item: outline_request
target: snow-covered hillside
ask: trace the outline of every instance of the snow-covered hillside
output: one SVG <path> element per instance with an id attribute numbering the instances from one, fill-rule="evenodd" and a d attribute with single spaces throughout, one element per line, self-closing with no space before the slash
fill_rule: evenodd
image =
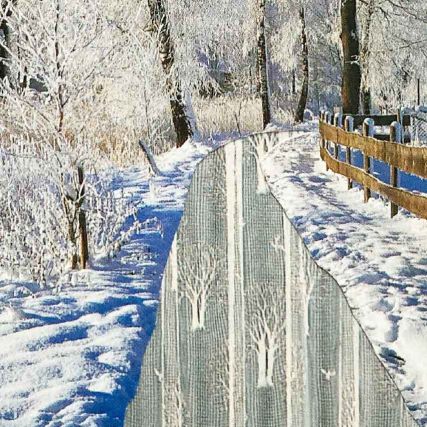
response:
<path id="1" fill-rule="evenodd" d="M 356 317 L 372 342 L 378 354 L 391 373 L 414 415 L 423 425 L 427 425 L 427 374 L 425 366 L 425 357 L 427 350 L 427 259 L 424 249 L 427 245 L 427 222 L 401 211 L 396 218 L 390 219 L 388 205 L 381 198 L 371 199 L 368 204 L 363 204 L 363 191 L 357 189 L 347 190 L 347 178 L 326 171 L 325 164 L 320 160 L 317 131 L 281 133 L 277 146 L 268 154 L 263 166 L 273 193 L 278 199 L 303 238 L 311 253 L 319 265 L 331 273 L 343 288 Z"/>

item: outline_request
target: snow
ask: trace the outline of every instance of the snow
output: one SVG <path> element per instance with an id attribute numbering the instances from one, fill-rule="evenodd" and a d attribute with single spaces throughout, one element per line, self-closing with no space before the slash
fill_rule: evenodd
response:
<path id="1" fill-rule="evenodd" d="M 425 363 L 427 348 L 427 257 L 423 250 L 427 245 L 427 222 L 401 210 L 395 218 L 390 218 L 388 204 L 379 197 L 371 199 L 367 204 L 363 204 L 363 192 L 358 188 L 347 191 L 347 179 L 326 169 L 319 155 L 318 135 L 315 129 L 306 127 L 282 133 L 277 144 L 263 161 L 263 168 L 272 190 L 303 238 L 314 259 L 336 279 L 343 289 L 355 315 L 371 340 L 377 353 L 388 368 L 400 389 L 413 414 L 422 425 L 427 425 L 427 377 Z M 413 188 L 419 184 L 417 178 L 406 175 L 405 180 L 414 181 Z M 382 170 L 379 166 L 377 170 L 380 176 Z"/>
<path id="2" fill-rule="evenodd" d="M 179 224 L 188 185 L 196 164 L 221 141 L 206 143 L 189 143 L 155 159 L 162 175 L 150 180 L 147 167 L 136 167 L 112 173 L 118 191 L 123 191 L 130 202 L 137 204 L 137 219 L 144 225 L 134 230 L 113 259 L 104 256 L 92 260 L 91 269 L 66 276 L 57 290 L 42 290 L 35 284 L 11 278 L 8 272 L 0 272 L 0 426 L 122 426 L 126 406 L 135 393 L 143 353 L 153 329 L 162 275 L 174 234 Z M 342 287 L 355 314 L 400 388 L 414 415 L 423 425 L 427 425 L 427 377 L 424 360 L 427 348 L 427 259 L 422 250 L 427 244 L 427 223 L 403 211 L 390 220 L 388 206 L 377 197 L 364 204 L 361 189 L 347 190 L 347 179 L 327 171 L 319 156 L 317 133 L 314 127 L 307 126 L 281 133 L 278 144 L 263 158 L 263 168 L 273 193 L 283 205 L 317 262 L 334 276 Z M 405 174 L 405 181 L 409 187 L 422 188 L 422 183 Z M 328 379 L 335 375 L 336 369 L 332 367 L 322 374 Z M 123 234 L 132 229 L 131 218 L 123 225 Z M 375 164 L 380 176 L 385 168 Z"/>
<path id="3" fill-rule="evenodd" d="M 122 426 L 126 405 L 135 393 L 141 366 L 142 355 L 153 329 L 160 285 L 169 250 L 183 210 L 183 206 L 190 179 L 196 165 L 219 141 L 195 144 L 191 142 L 156 159 L 162 175 L 150 179 L 146 166 L 111 172 L 113 183 L 129 202 L 137 204 L 137 220 L 144 225 L 133 230 L 114 258 L 100 257 L 94 259 L 90 270 L 81 271 L 65 277 L 55 290 L 43 290 L 35 284 L 11 278 L 9 272 L 0 272 L 0 425 L 21 427 L 50 426 Z M 129 217 L 123 226 L 122 234 L 132 230 L 134 221 Z"/>

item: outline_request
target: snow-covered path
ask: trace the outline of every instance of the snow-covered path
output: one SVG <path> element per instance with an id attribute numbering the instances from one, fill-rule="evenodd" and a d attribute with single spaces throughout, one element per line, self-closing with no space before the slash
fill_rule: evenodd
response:
<path id="1" fill-rule="evenodd" d="M 263 166 L 273 193 L 278 199 L 297 228 L 318 264 L 330 272 L 342 286 L 355 313 L 374 345 L 378 353 L 391 372 L 415 416 L 423 425 L 427 425 L 427 371 L 425 361 L 427 350 L 427 258 L 425 251 L 427 244 L 427 222 L 403 212 L 393 219 L 389 219 L 389 208 L 382 199 L 373 199 L 367 204 L 363 204 L 363 192 L 358 189 L 348 191 L 346 178 L 326 171 L 324 163 L 320 159 L 316 132 L 291 132 L 281 134 L 279 142 L 268 155 Z"/>
<path id="2" fill-rule="evenodd" d="M 121 173 L 117 188 L 124 187 L 125 195 L 138 204 L 138 220 L 146 223 L 121 249 L 116 258 L 96 260 L 92 269 L 77 274 L 57 292 L 39 290 L 33 285 L 0 276 L 0 426 L 105 426 L 112 427 L 122 425 L 125 407 L 134 393 L 140 370 L 141 356 L 153 328 L 160 284 L 169 249 L 181 216 L 187 187 L 196 164 L 212 147 L 188 144 L 157 159 L 164 175 L 149 181 L 145 169 L 134 168 Z M 318 263 L 332 274 L 343 287 L 357 317 L 373 342 L 378 353 L 389 368 L 414 414 L 423 424 L 427 426 L 427 370 L 424 363 L 427 350 L 427 258 L 423 250 L 427 244 L 427 223 L 402 212 L 392 220 L 383 201 L 374 199 L 364 206 L 362 191 L 355 189 L 347 192 L 346 179 L 325 170 L 324 164 L 320 161 L 316 131 L 294 132 L 283 132 L 276 146 L 268 155 L 263 165 L 273 192 L 285 208 Z"/>
<path id="3" fill-rule="evenodd" d="M 182 213 L 187 187 L 196 164 L 212 148 L 201 144 L 188 144 L 159 158 L 158 164 L 164 174 L 148 182 L 147 170 L 136 168 L 121 172 L 115 186 L 138 206 L 137 218 L 144 224 L 123 246 L 115 258 L 95 261 L 92 269 L 77 273 L 59 292 L 43 291 L 31 284 L 9 279 L 3 275 L 0 281 L 0 425 L 24 427 L 49 426 L 122 426 L 126 405 L 134 393 L 140 371 L 141 357 L 154 324 L 159 289 L 169 250 Z M 130 221 L 123 227 L 124 232 L 132 225 Z"/>

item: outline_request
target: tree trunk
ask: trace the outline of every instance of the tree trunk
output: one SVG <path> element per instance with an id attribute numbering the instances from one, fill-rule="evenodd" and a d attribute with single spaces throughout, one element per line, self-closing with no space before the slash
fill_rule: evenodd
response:
<path id="1" fill-rule="evenodd" d="M 165 5 L 165 0 L 148 0 L 148 3 L 153 31 L 157 34 L 157 41 L 161 64 L 166 76 L 166 81 L 167 89 L 169 93 L 171 110 L 173 123 L 177 138 L 177 146 L 180 147 L 193 135 L 193 131 L 191 127 L 191 122 L 187 114 L 180 83 L 178 79 L 174 77 L 173 67 L 175 59 L 174 47 L 170 32 L 170 28 Z"/>
<path id="2" fill-rule="evenodd" d="M 86 269 L 89 257 L 88 240 L 86 218 L 86 213 L 83 208 L 83 205 L 85 197 L 84 172 L 83 167 L 79 165 L 78 170 L 78 179 L 79 183 L 78 206 L 79 213 L 78 218 L 79 227 L 80 243 L 80 266 L 82 269 Z"/>
<path id="3" fill-rule="evenodd" d="M 86 269 L 89 257 L 88 246 L 88 241 L 86 216 L 86 212 L 81 209 L 79 213 L 79 223 L 80 245 L 80 263 L 81 269 Z"/>
<path id="4" fill-rule="evenodd" d="M 76 270 L 77 269 L 78 261 L 78 256 L 76 252 L 76 238 L 74 228 L 74 223 L 70 221 L 68 221 L 68 236 L 70 243 L 71 243 L 73 252 L 71 253 L 70 266 L 72 270 Z"/>
<path id="5" fill-rule="evenodd" d="M 296 95 L 296 73 L 295 69 L 293 69 L 292 74 L 292 95 Z"/>
<path id="6" fill-rule="evenodd" d="M 271 114 L 269 98 L 268 70 L 266 41 L 265 28 L 265 16 L 266 0 L 258 0 L 258 6 L 259 10 L 257 30 L 257 49 L 258 71 L 258 80 L 262 104 L 263 122 L 263 126 L 265 129 L 270 122 L 271 124 Z"/>
<path id="7" fill-rule="evenodd" d="M 364 29 L 363 30 L 363 37 L 361 45 L 360 60 L 362 76 L 361 77 L 361 98 L 362 102 L 363 114 L 367 115 L 371 115 L 371 90 L 369 86 L 369 73 L 370 45 L 372 22 L 374 11 L 374 0 L 369 0 L 367 6 L 367 15 Z"/>
<path id="8" fill-rule="evenodd" d="M 308 50 L 308 46 L 306 30 L 305 13 L 304 9 L 305 8 L 301 7 L 300 12 L 300 17 L 302 28 L 301 32 L 302 54 L 302 66 L 303 82 L 299 101 L 295 115 L 295 122 L 299 123 L 303 122 L 304 118 L 304 112 L 306 107 L 308 95 L 309 79 L 309 69 Z"/>
<path id="9" fill-rule="evenodd" d="M 11 15 L 10 5 L 10 1 L 5 1 L 3 0 L 1 4 L 1 12 L 4 17 L 0 23 L 0 30 L 3 34 L 3 45 L 0 46 L 0 79 L 2 80 L 8 76 L 8 67 L 7 63 L 9 56 L 8 48 L 10 50 L 10 29 L 8 23 L 8 19 Z"/>
<path id="10" fill-rule="evenodd" d="M 63 82 L 63 65 L 61 62 L 61 54 L 60 37 L 59 28 L 61 17 L 61 8 L 60 1 L 58 0 L 56 2 L 56 11 L 54 32 L 55 34 L 54 44 L 55 52 L 55 56 L 56 78 L 58 83 L 57 94 L 58 123 L 57 128 L 59 134 L 62 134 L 64 129 L 64 121 L 65 115 L 64 111 L 65 103 L 66 105 L 64 96 L 65 90 Z"/>
<path id="11" fill-rule="evenodd" d="M 357 10 L 356 5 L 356 0 L 341 0 L 341 24 L 342 28 L 341 37 L 343 52 L 342 94 L 343 114 L 357 114 L 359 110 L 360 95 L 361 75 L 359 60 L 359 42 L 357 30 L 356 15 Z"/>
<path id="12" fill-rule="evenodd" d="M 370 115 L 371 113 L 371 107 L 372 103 L 371 99 L 372 99 L 371 95 L 371 91 L 369 87 L 367 87 L 362 89 L 362 102 L 363 114 L 366 115 Z"/>

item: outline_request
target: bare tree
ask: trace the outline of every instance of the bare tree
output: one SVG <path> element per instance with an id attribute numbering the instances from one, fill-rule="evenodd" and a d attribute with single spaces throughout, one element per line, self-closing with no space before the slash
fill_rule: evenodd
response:
<path id="1" fill-rule="evenodd" d="M 341 93 L 344 113 L 355 114 L 359 112 L 361 73 L 359 61 L 359 42 L 357 24 L 356 20 L 357 14 L 356 0 L 341 0 L 341 38 L 343 54 L 342 87 Z"/>
<path id="2" fill-rule="evenodd" d="M 193 244 L 186 248 L 182 266 L 179 271 L 181 297 L 187 300 L 191 307 L 191 330 L 193 331 L 205 328 L 205 318 L 208 302 L 211 292 L 211 288 L 215 281 L 217 276 L 218 264 L 215 253 L 212 247 L 202 244 Z"/>
<path id="3" fill-rule="evenodd" d="M 280 345 L 284 337 L 285 331 L 285 321 L 284 296 L 279 292 L 275 285 L 267 284 L 256 285 L 257 289 L 256 295 L 253 297 L 256 301 L 250 317 L 248 317 L 248 331 L 252 341 L 252 349 L 257 353 L 258 369 L 258 379 L 257 386 L 260 388 L 273 386 L 274 365 Z"/>
<path id="4" fill-rule="evenodd" d="M 172 118 L 177 139 L 177 147 L 182 146 L 189 138 L 193 136 L 193 132 L 190 119 L 187 113 L 180 82 L 178 76 L 174 75 L 175 71 L 174 69 L 175 55 L 174 44 L 171 36 L 171 32 L 165 4 L 165 0 L 148 0 L 152 27 L 152 31 L 154 31 L 157 37 L 157 42 L 160 59 L 163 70 L 166 76 L 166 85 L 169 93 Z"/>
<path id="5" fill-rule="evenodd" d="M 1 82 L 1 89 L 8 107 L 2 114 L 2 120 L 8 133 L 20 140 L 27 139 L 30 134 L 33 140 L 26 145 L 33 148 L 33 155 L 48 166 L 61 202 L 62 211 L 69 248 L 69 262 L 71 268 L 86 267 L 89 255 L 87 218 L 84 209 L 86 198 L 86 186 L 83 164 L 93 164 L 96 149 L 88 156 L 89 147 L 95 148 L 87 136 L 88 120 L 87 111 L 91 111 L 90 117 L 96 120 L 97 107 L 91 104 L 94 83 L 100 71 L 105 70 L 113 45 L 104 42 L 106 23 L 101 17 L 96 4 L 68 3 L 61 0 L 46 2 L 35 2 L 31 0 L 8 1 L 7 25 L 14 29 L 14 49 L 10 48 L 6 36 L 0 43 L 1 48 L 8 54 L 9 77 Z M 24 70 L 29 82 L 40 82 L 37 90 L 31 85 L 22 87 L 20 73 Z M 86 16 L 80 21 L 70 18 Z"/>

